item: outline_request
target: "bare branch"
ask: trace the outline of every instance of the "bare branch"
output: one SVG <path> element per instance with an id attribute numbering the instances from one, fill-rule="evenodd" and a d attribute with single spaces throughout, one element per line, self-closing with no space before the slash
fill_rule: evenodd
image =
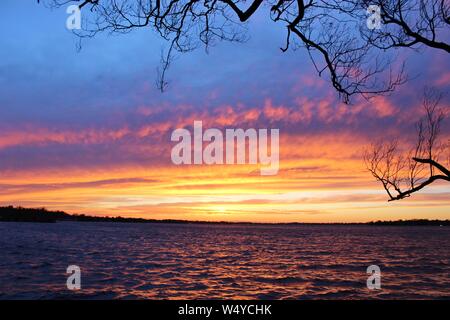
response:
<path id="1" fill-rule="evenodd" d="M 445 116 L 443 108 L 439 105 L 442 95 L 433 90 L 426 89 L 424 95 L 423 108 L 425 112 L 424 118 L 418 121 L 416 126 L 417 130 L 417 142 L 408 153 L 405 161 L 402 150 L 399 150 L 397 142 L 382 142 L 372 146 L 365 154 L 364 158 L 367 168 L 374 178 L 381 183 L 389 197 L 389 201 L 399 200 L 408 197 L 412 194 L 419 191 L 432 183 L 439 180 L 450 182 L 450 170 L 443 165 L 440 161 L 441 155 L 440 149 L 444 150 L 449 146 L 444 144 L 440 144 L 440 129 Z"/>
<path id="2" fill-rule="evenodd" d="M 281 50 L 302 48 L 306 50 L 319 76 L 325 76 L 345 102 L 349 102 L 352 95 L 361 95 L 366 98 L 391 92 L 407 80 L 402 63 L 396 63 L 395 49 L 406 48 L 418 49 L 421 45 L 449 53 L 448 30 L 450 18 L 449 1 L 439 0 L 261 0 L 42 0 L 57 7 L 75 2 L 83 9 L 90 8 L 83 16 L 86 21 L 81 32 L 74 32 L 81 38 L 92 37 L 100 32 L 127 33 L 137 28 L 151 28 L 170 43 L 170 55 L 162 59 L 157 82 L 161 90 L 167 83 L 164 79 L 171 60 L 178 53 L 185 53 L 202 46 L 207 50 L 218 41 L 244 42 L 247 38 L 245 23 L 261 9 L 265 2 L 270 9 L 270 19 L 274 22 L 284 24 L 287 31 L 285 45 Z M 366 10 L 369 5 L 378 5 L 381 11 L 382 29 L 371 30 L 366 26 L 367 14 Z"/>

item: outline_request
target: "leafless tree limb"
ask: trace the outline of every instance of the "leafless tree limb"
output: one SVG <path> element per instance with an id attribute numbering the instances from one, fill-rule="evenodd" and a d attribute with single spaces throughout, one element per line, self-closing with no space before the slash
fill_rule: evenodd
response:
<path id="1" fill-rule="evenodd" d="M 424 96 L 423 106 L 425 113 L 424 117 L 417 122 L 417 140 L 414 146 L 404 156 L 405 152 L 398 146 L 398 141 L 382 142 L 372 145 L 370 149 L 366 151 L 364 157 L 367 169 L 370 171 L 374 178 L 382 184 L 389 197 L 389 201 L 399 200 L 408 197 L 412 194 L 419 191 L 432 183 L 439 180 L 450 182 L 449 157 L 450 159 L 450 144 L 443 142 L 440 136 L 442 122 L 444 121 L 445 115 L 445 109 L 440 106 L 442 95 L 431 89 L 427 89 Z M 447 162 L 447 168 L 440 160 Z"/>
<path id="2" fill-rule="evenodd" d="M 358 94 L 368 98 L 374 95 L 390 92 L 407 80 L 402 64 L 394 64 L 396 58 L 393 50 L 400 48 L 408 48 L 417 49 L 422 45 L 449 53 L 449 43 L 442 39 L 448 39 L 450 8 L 449 1 L 441 0 L 264 0 L 44 0 L 48 3 L 59 6 L 77 2 L 82 9 L 89 7 L 87 14 L 87 22 L 82 31 L 77 33 L 80 37 L 91 37 L 100 32 L 127 33 L 133 29 L 148 27 L 156 31 L 161 37 L 170 42 L 170 49 L 163 60 L 158 75 L 164 78 L 174 54 L 187 52 L 203 46 L 207 49 L 218 41 L 228 41 L 241 42 L 246 41 L 246 22 L 265 6 L 270 9 L 270 17 L 273 22 L 285 24 L 287 30 L 285 47 L 280 48 L 284 51 L 301 47 L 307 50 L 319 76 L 326 76 L 344 101 L 348 102 L 352 95 Z M 381 29 L 371 30 L 366 25 L 368 5 L 379 5 L 383 25 Z M 162 90 L 167 82 L 163 79 L 156 81 Z"/>

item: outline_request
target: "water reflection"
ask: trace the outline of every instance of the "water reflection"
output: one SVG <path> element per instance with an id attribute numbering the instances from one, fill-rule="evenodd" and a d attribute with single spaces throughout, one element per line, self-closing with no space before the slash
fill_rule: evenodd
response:
<path id="1" fill-rule="evenodd" d="M 39 298 L 43 299 L 62 298 L 105 299 L 121 298 L 184 299 L 233 298 L 252 299 L 284 299 L 425 298 L 450 298 L 450 229 L 434 227 L 316 226 L 264 226 L 138 224 L 64 222 L 54 224 L 0 223 L 0 298 Z M 72 263 L 82 268 L 82 290 L 74 293 L 66 289 L 66 267 Z M 371 264 L 380 265 L 382 272 L 382 291 L 369 291 L 366 287 L 366 267 Z"/>

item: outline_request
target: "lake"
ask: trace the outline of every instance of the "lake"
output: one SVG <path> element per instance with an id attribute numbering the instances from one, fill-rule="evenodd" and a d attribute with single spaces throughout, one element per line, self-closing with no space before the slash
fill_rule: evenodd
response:
<path id="1" fill-rule="evenodd" d="M 450 298 L 450 227 L 409 227 L 349 225 L 228 225 L 135 223 L 64 222 L 52 223 L 30 223 L 0 222 L 0 299 L 261 299 L 423 299 Z M 71 292 L 66 286 L 68 265 L 78 265 L 81 270 L 81 290 Z M 381 290 L 369 290 L 366 285 L 367 276 L 366 270 L 369 265 L 378 265 L 381 270 Z"/>

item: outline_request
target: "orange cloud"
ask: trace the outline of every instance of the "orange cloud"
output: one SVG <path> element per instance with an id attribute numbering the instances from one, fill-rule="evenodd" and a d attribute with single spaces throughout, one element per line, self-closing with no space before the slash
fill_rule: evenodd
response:
<path id="1" fill-rule="evenodd" d="M 417 196 L 397 204 L 387 204 L 382 189 L 365 170 L 362 158 L 362 149 L 371 142 L 366 136 L 354 131 L 352 124 L 359 124 L 360 118 L 383 119 L 390 117 L 399 122 L 399 108 L 386 98 L 376 98 L 369 103 L 361 102 L 350 105 L 335 102 L 333 97 L 325 97 L 315 99 L 297 98 L 294 105 L 277 104 L 268 98 L 262 107 L 247 108 L 243 105 L 218 107 L 213 109 L 198 110 L 188 105 L 181 105 L 171 109 L 140 107 L 135 111 L 138 116 L 133 125 L 124 123 L 116 128 L 87 128 L 76 130 L 69 128 L 44 128 L 32 124 L 21 126 L 20 130 L 6 128 L 0 138 L 0 151 L 15 146 L 24 147 L 35 144 L 44 153 L 48 144 L 93 146 L 93 163 L 81 165 L 69 157 L 66 166 L 48 166 L 39 169 L 23 167 L 2 170 L 0 180 L 0 203 L 29 206 L 44 206 L 54 209 L 102 215 L 115 215 L 157 218 L 248 221 L 292 221 L 315 222 L 338 221 L 365 221 L 386 218 L 447 218 L 450 207 L 450 191 L 438 183 Z M 195 120 L 202 120 L 205 127 L 255 127 L 266 121 L 280 125 L 280 169 L 276 176 L 260 177 L 258 165 L 178 166 L 170 164 L 170 134 L 171 129 L 192 126 Z M 103 146 L 119 148 L 120 155 L 125 155 L 125 160 L 96 163 L 96 148 Z M 154 157 L 157 162 L 134 161 L 134 157 Z M 330 124 L 342 124 L 339 130 L 322 130 L 330 128 Z M 430 209 L 424 213 L 423 206 Z"/>

